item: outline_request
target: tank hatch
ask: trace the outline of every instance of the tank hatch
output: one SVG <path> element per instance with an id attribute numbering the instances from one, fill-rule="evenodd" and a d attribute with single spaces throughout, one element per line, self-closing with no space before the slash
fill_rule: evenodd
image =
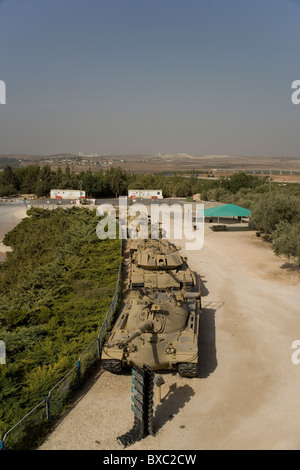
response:
<path id="1" fill-rule="evenodd" d="M 149 252 L 140 252 L 137 254 L 136 263 L 139 267 L 146 269 L 155 270 L 172 270 L 177 268 L 181 266 L 183 262 L 182 258 L 178 252 L 171 253 L 165 254 L 167 253 L 159 253 Z"/>

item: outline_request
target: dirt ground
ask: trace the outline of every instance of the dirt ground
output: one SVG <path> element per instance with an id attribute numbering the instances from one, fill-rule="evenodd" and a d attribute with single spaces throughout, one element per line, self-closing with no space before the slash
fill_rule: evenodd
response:
<path id="1" fill-rule="evenodd" d="M 205 224 L 205 244 L 201 251 L 186 251 L 182 248 L 182 254 L 187 256 L 190 267 L 202 276 L 202 311 L 200 325 L 199 352 L 199 378 L 185 379 L 172 372 L 162 373 L 166 384 L 162 385 L 160 403 L 156 389 L 155 400 L 155 435 L 134 444 L 126 449 L 164 450 L 235 449 L 300 449 L 300 366 L 292 363 L 292 342 L 300 338 L 300 273 L 292 264 L 274 255 L 269 244 L 247 228 L 246 224 L 232 225 L 227 232 L 212 232 L 209 224 Z M 117 376 L 100 370 L 85 387 L 74 405 L 68 410 L 40 449 L 53 449 L 120 450 L 124 449 L 117 438 L 131 429 L 133 422 L 133 413 L 131 409 L 131 375 Z"/>
<path id="2" fill-rule="evenodd" d="M 20 220 L 26 216 L 26 207 L 22 206 L 0 206 L 0 262 L 5 260 L 6 252 L 10 251 L 10 247 L 3 245 L 2 241 L 5 234 L 11 230 L 18 224 Z"/>

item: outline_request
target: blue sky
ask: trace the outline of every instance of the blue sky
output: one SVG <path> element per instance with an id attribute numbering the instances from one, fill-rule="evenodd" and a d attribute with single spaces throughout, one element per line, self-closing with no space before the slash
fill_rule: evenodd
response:
<path id="1" fill-rule="evenodd" d="M 300 107 L 291 103 L 291 83 L 300 78 L 300 0 L 0 0 L 0 80 L 5 80 L 7 92 L 5 105 L 0 105 L 0 153 L 51 154 L 64 152 L 131 153 L 185 152 L 197 155 L 217 154 L 300 157 Z"/>

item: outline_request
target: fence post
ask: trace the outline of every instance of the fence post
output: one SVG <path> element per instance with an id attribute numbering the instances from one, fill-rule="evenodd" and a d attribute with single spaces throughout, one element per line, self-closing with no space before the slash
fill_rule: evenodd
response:
<path id="1" fill-rule="evenodd" d="M 78 388 L 79 390 L 81 385 L 80 370 L 80 360 L 77 361 L 77 366 L 78 382 Z"/>
<path id="2" fill-rule="evenodd" d="M 101 359 L 101 355 L 100 344 L 100 340 L 98 335 L 97 339 L 97 343 L 98 357 L 99 361 Z"/>
<path id="3" fill-rule="evenodd" d="M 50 398 L 49 394 L 46 398 L 46 412 L 47 420 L 49 421 L 51 420 L 50 407 Z"/>

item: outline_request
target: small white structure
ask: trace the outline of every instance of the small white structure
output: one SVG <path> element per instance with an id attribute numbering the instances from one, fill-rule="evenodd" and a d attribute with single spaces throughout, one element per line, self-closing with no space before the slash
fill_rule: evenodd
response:
<path id="1" fill-rule="evenodd" d="M 53 199 L 79 199 L 87 197 L 85 191 L 80 190 L 62 189 L 52 189 L 50 192 L 50 198 Z"/>
<path id="2" fill-rule="evenodd" d="M 129 189 L 128 192 L 128 198 L 131 199 L 163 199 L 162 190 L 146 190 L 136 189 L 138 190 L 133 189 Z"/>

